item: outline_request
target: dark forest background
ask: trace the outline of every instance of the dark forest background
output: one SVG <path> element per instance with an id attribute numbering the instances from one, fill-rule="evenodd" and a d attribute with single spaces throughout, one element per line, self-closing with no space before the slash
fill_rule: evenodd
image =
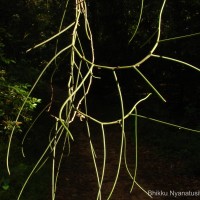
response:
<path id="1" fill-rule="evenodd" d="M 59 97 L 66 86 L 67 75 L 66 73 L 69 67 L 69 58 L 67 54 L 59 58 L 47 71 L 29 99 L 18 123 L 14 121 L 30 88 L 43 68 L 55 53 L 56 39 L 35 50 L 27 52 L 28 49 L 52 36 L 58 32 L 66 2 L 55 0 L 44 1 L 40 0 L 0 0 L 0 7 L 0 160 L 0 199 L 6 199 L 8 192 L 12 188 L 11 200 L 21 186 L 24 179 L 20 173 L 27 174 L 32 166 L 32 160 L 36 161 L 44 145 L 45 134 L 36 135 L 27 144 L 27 152 L 36 152 L 34 157 L 25 162 L 19 155 L 20 150 L 19 143 L 25 131 L 30 124 L 32 120 L 49 101 L 50 97 L 50 77 L 55 68 L 57 69 L 53 81 Z M 95 58 L 97 64 L 113 66 L 129 65 L 138 61 L 148 53 L 155 42 L 158 22 L 158 16 L 162 2 L 157 0 L 145 1 L 141 23 L 134 39 L 130 41 L 136 26 L 139 17 L 141 1 L 137 0 L 118 0 L 100 1 L 87 0 L 88 15 L 94 40 Z M 151 117 L 162 117 L 166 120 L 186 126 L 199 129 L 200 109 L 200 85 L 198 72 L 182 64 L 155 58 L 152 58 L 141 67 L 141 71 L 149 78 L 166 99 L 167 115 L 161 114 L 159 105 L 157 109 L 152 106 L 158 103 L 154 98 L 144 109 L 144 113 L 151 113 Z M 199 33 L 200 5 L 200 0 L 179 0 L 177 1 L 167 1 L 163 15 L 161 30 L 161 41 L 155 53 L 178 59 L 199 67 L 200 57 L 200 37 Z M 128 106 L 131 95 L 139 95 L 151 91 L 137 75 L 124 71 L 119 73 L 119 78 Z M 109 95 L 112 88 L 110 77 L 103 69 L 95 73 L 102 77 L 103 83 L 95 79 L 91 92 L 94 99 L 96 95 Z M 5 162 L 6 149 L 10 132 L 15 124 L 17 128 L 12 149 L 13 153 L 11 160 L 16 177 L 9 178 L 6 171 Z M 63 23 L 63 28 L 74 20 L 75 1 L 69 1 L 69 7 Z M 59 36 L 58 49 L 62 49 L 71 39 L 68 33 Z M 48 112 L 41 119 L 49 121 L 36 128 L 38 132 L 43 132 L 51 126 Z M 194 34 L 194 36 L 180 39 L 166 41 L 165 39 Z M 40 191 L 35 180 L 35 184 L 29 195 L 36 195 L 35 191 Z M 56 112 L 58 106 L 56 102 L 52 112 Z M 83 43 L 87 55 L 87 45 Z M 11 185 L 15 185 L 14 190 Z"/>

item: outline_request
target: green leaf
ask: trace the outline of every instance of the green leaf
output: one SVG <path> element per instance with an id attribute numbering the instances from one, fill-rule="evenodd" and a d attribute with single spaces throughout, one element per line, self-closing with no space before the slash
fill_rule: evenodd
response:
<path id="1" fill-rule="evenodd" d="M 2 189 L 4 190 L 8 190 L 9 188 L 9 184 L 6 184 L 6 183 L 2 185 Z"/>

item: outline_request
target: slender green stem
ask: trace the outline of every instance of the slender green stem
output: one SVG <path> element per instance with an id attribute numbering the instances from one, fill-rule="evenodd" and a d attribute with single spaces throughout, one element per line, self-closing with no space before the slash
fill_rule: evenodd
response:
<path id="1" fill-rule="evenodd" d="M 195 70 L 200 71 L 200 68 L 198 68 L 186 62 L 180 60 L 165 56 L 160 55 L 152 54 L 152 57 L 154 57 L 168 60 L 176 62 L 187 66 Z"/>
<path id="2" fill-rule="evenodd" d="M 183 39 L 196 36 L 200 35 L 200 32 L 196 32 L 198 33 L 189 34 L 181 36 L 180 36 L 169 38 L 163 39 L 159 41 L 161 42 L 166 42 L 176 40 Z"/>
<path id="3" fill-rule="evenodd" d="M 33 174 L 36 170 L 39 165 L 44 157 L 46 155 L 52 144 L 53 142 L 54 144 L 54 137 L 49 143 L 48 145 L 41 156 L 38 160 L 37 162 L 28 176 L 22 187 L 20 192 L 17 198 L 17 200 L 19 200 L 22 194 L 24 189 L 25 189 L 26 186 Z M 62 135 L 63 134 L 59 134 L 57 141 L 59 141 Z"/>
<path id="4" fill-rule="evenodd" d="M 23 146 L 26 138 L 28 134 L 36 122 L 39 118 L 45 111 L 45 110 L 49 107 L 50 103 L 46 105 L 37 116 L 29 127 L 27 131 L 25 133 L 22 140 L 21 145 L 21 149 L 23 157 L 25 157 L 25 155 Z"/>
<path id="5" fill-rule="evenodd" d="M 55 131 L 56 131 L 54 136 L 53 139 L 54 140 L 53 143 L 54 144 L 53 151 L 52 156 L 53 154 L 52 159 L 52 200 L 55 200 L 55 168 L 56 160 L 55 162 L 56 154 L 56 144 L 57 136 L 56 134 L 58 130 L 58 119 L 56 122 Z"/>
<path id="6" fill-rule="evenodd" d="M 132 188 L 131 186 L 130 192 L 132 192 L 136 179 L 137 174 L 138 162 L 138 136 L 137 138 L 138 133 L 136 132 L 138 132 L 138 128 L 137 123 L 138 125 L 137 120 L 137 108 L 135 108 L 135 124 L 134 122 L 135 128 L 135 167 L 133 181 Z"/>
<path id="7" fill-rule="evenodd" d="M 180 130 L 184 130 L 192 132 L 200 133 L 200 130 L 197 130 L 181 126 L 167 122 L 159 120 L 153 118 L 140 115 L 137 115 L 137 117 L 142 118 L 153 121 L 163 124 L 177 128 Z M 134 115 L 136 114 L 132 114 L 130 115 Z"/>
<path id="8" fill-rule="evenodd" d="M 115 71 L 113 71 L 114 78 L 116 83 L 119 95 L 121 107 L 121 112 L 122 116 L 121 123 L 121 143 L 119 159 L 117 171 L 115 179 L 111 190 L 109 195 L 107 199 L 108 200 L 110 199 L 113 193 L 116 186 L 116 184 L 118 180 L 119 175 L 121 167 L 122 157 L 124 145 L 125 132 L 124 127 L 125 126 L 124 119 L 125 121 L 124 116 L 125 118 L 124 113 L 124 106 L 123 99 L 120 86 L 118 80 L 117 76 Z"/>
<path id="9" fill-rule="evenodd" d="M 122 123 L 122 119 L 120 118 L 116 120 L 112 121 L 101 121 L 93 117 L 92 116 L 82 112 L 83 111 L 79 111 L 80 114 L 93 121 L 99 124 L 108 125 L 120 124 Z M 148 94 L 147 95 L 147 96 L 141 99 L 137 102 L 134 105 L 124 117 L 124 119 L 127 119 L 132 113 L 135 109 L 137 105 L 146 100 L 151 96 L 151 93 L 150 93 Z"/>
<path id="10" fill-rule="evenodd" d="M 67 27 L 61 31 L 60 31 L 56 34 L 54 35 L 50 38 L 42 42 L 27 50 L 27 52 L 28 52 L 45 44 L 55 38 L 59 36 L 63 33 L 65 32 L 72 27 L 75 23 L 74 21 L 73 23 L 72 23 Z"/>
<path id="11" fill-rule="evenodd" d="M 141 20 L 143 12 L 143 9 L 144 5 L 143 7 L 144 1 L 145 0 L 141 0 L 140 12 L 138 22 L 136 26 L 135 30 L 130 40 L 129 39 L 129 43 L 132 41 L 138 31 L 138 30 Z"/>
<path id="12" fill-rule="evenodd" d="M 166 102 L 166 100 L 164 98 L 158 91 L 151 83 L 141 72 L 138 68 L 134 67 L 134 68 L 139 74 L 147 83 L 155 92 L 161 99 L 162 101 Z"/>
<path id="13" fill-rule="evenodd" d="M 101 125 L 102 136 L 103 144 L 103 160 L 102 173 L 100 183 L 99 187 L 100 185 L 97 197 L 98 200 L 101 195 L 101 190 L 104 178 L 106 163 L 106 145 L 105 134 L 104 127 L 105 126 Z"/>
<path id="14" fill-rule="evenodd" d="M 44 74 L 45 72 L 56 58 L 57 57 L 61 54 L 67 50 L 72 46 L 70 45 L 66 47 L 59 52 L 58 52 L 56 56 L 54 56 L 44 68 L 33 85 L 27 96 L 22 105 L 19 111 L 15 121 L 18 121 L 19 118 L 29 97 L 38 83 L 41 78 Z M 6 163 L 8 173 L 10 176 L 9 161 L 10 151 L 12 139 L 16 126 L 14 126 L 11 132 L 10 136 L 7 150 Z"/>

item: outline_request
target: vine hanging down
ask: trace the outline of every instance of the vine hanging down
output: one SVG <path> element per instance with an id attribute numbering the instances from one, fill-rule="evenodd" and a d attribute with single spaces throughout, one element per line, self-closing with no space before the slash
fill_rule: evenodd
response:
<path id="1" fill-rule="evenodd" d="M 168 41 L 167 39 L 161 39 L 162 27 L 162 19 L 165 6 L 167 0 L 163 0 L 157 18 L 156 39 L 148 53 L 135 63 L 128 65 L 113 66 L 97 64 L 95 60 L 95 48 L 92 31 L 89 20 L 88 13 L 89 2 L 83 0 L 76 0 L 74 4 L 68 0 L 66 6 L 61 22 L 59 32 L 43 42 L 27 50 L 27 52 L 32 51 L 48 43 L 53 40 L 57 40 L 55 54 L 42 71 L 38 77 L 26 98 L 16 118 L 18 120 L 31 94 L 41 78 L 51 65 L 55 65 L 57 70 L 56 61 L 61 57 L 67 55 L 68 59 L 66 73 L 68 77 L 66 84 L 66 91 L 67 97 L 61 106 L 57 115 L 51 115 L 55 120 L 55 125 L 53 130 L 50 134 L 50 140 L 48 145 L 27 178 L 19 194 L 18 198 L 19 200 L 28 182 L 35 172 L 40 169 L 49 157 L 49 151 L 52 155 L 52 200 L 56 198 L 57 183 L 61 164 L 63 157 L 63 151 L 60 155 L 57 149 L 58 145 L 62 143 L 63 149 L 67 148 L 70 154 L 70 142 L 77 139 L 70 129 L 71 124 L 75 122 L 75 118 L 80 118 L 86 125 L 91 154 L 95 169 L 98 188 L 96 195 L 96 200 L 107 199 L 111 199 L 113 193 L 119 178 L 120 171 L 123 160 L 125 164 L 126 170 L 132 181 L 131 193 L 135 185 L 141 189 L 146 195 L 151 196 L 140 183 L 137 177 L 138 163 L 138 134 L 138 120 L 142 118 L 181 129 L 184 129 L 193 132 L 200 133 L 200 130 L 195 130 L 166 122 L 156 119 L 140 115 L 137 107 L 153 95 L 157 95 L 164 104 L 167 100 L 148 78 L 140 70 L 147 61 L 153 58 L 157 58 L 174 62 L 179 63 L 199 72 L 200 70 L 198 67 L 184 61 L 162 55 L 157 55 L 156 51 L 161 42 Z M 97 118 L 88 112 L 90 105 L 88 102 L 88 95 L 95 79 L 102 79 L 95 74 L 100 70 L 102 70 L 113 73 L 110 79 L 114 80 L 115 88 L 119 104 L 120 116 L 113 120 L 104 121 Z M 106 140 L 106 134 L 110 134 L 105 129 L 106 126 L 111 126 L 117 124 L 120 128 L 120 133 L 121 141 L 119 151 L 118 164 L 113 184 L 107 197 L 103 197 L 102 192 L 102 188 L 106 171 L 107 151 L 109 144 Z M 138 75 L 151 90 L 152 92 L 148 93 L 143 97 L 134 103 L 127 112 L 125 108 L 126 106 L 119 77 L 120 71 L 131 70 Z M 127 137 L 125 129 L 125 121 L 130 118 L 134 118 L 134 132 L 135 166 L 133 170 L 130 169 L 127 159 L 126 149 L 127 147 Z M 91 130 L 90 122 L 94 123 L 101 128 L 103 147 L 102 151 L 103 157 L 103 162 L 102 166 L 98 166 L 96 154 L 91 135 L 93 134 Z M 144 1 L 141 1 L 139 17 L 135 31 L 129 41 L 130 46 L 133 42 L 140 25 L 144 11 Z M 10 175 L 9 161 L 10 149 L 12 138 L 16 126 L 14 126 L 10 138 L 7 154 L 7 170 Z M 64 48 L 59 50 L 59 38 L 66 34 L 69 39 Z M 64 28 L 64 20 L 68 17 L 67 13 L 73 12 L 74 20 Z M 53 97 L 45 109 L 50 110 Z M 71 9 L 71 3 L 75 6 L 74 10 Z M 25 141 L 27 134 L 26 132 L 23 142 Z M 51 81 L 54 77 L 54 72 L 51 78 Z M 55 158 L 59 158 L 58 162 Z M 52 89 L 54 87 L 52 83 Z"/>

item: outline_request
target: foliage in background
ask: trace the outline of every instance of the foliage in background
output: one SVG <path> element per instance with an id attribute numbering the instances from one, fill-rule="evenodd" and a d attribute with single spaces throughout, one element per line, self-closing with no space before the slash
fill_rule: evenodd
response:
<path id="1" fill-rule="evenodd" d="M 1 98 L 0 105 L 0 134 L 10 135 L 9 134 L 10 132 L 13 128 L 15 125 L 17 129 L 17 131 L 22 132 L 21 126 L 23 126 L 31 123 L 33 112 L 37 105 L 42 100 L 33 97 L 29 97 L 27 102 L 24 108 L 23 112 L 19 121 L 15 121 L 16 118 L 25 99 L 28 94 L 29 89 L 31 85 L 25 84 L 15 83 L 11 83 L 8 81 L 6 79 L 5 71 L 1 70 L 3 71 L 0 71 L 1 75 L 0 80 L 0 100 Z"/>
<path id="2" fill-rule="evenodd" d="M 9 72 L 13 75 L 8 76 L 7 71 L 13 69 L 16 65 L 16 61 L 12 57 L 12 55 L 7 55 L 5 51 L 6 47 L 5 42 L 3 38 L 3 33 L 5 37 L 13 37 L 1 27 L 0 38 L 0 134 L 9 134 L 13 127 L 16 126 L 17 130 L 21 132 L 21 125 L 26 124 L 32 120 L 32 116 L 33 112 L 37 105 L 41 100 L 33 97 L 29 97 L 29 98 L 19 121 L 15 121 L 16 118 L 25 99 L 28 94 L 29 89 L 31 84 L 25 83 L 21 79 L 21 83 L 17 81 L 19 81 L 19 77 L 15 74 L 15 70 Z M 27 73 L 22 75 L 26 77 Z"/>
<path id="3" fill-rule="evenodd" d="M 21 138 L 23 134 L 23 130 L 31 124 L 33 115 L 36 107 L 40 102 L 41 100 L 30 96 L 25 106 L 19 121 L 15 121 L 16 118 L 25 99 L 28 94 L 29 89 L 30 85 L 26 84 L 23 84 L 16 82 L 15 83 L 7 80 L 5 70 L 1 70 L 0 73 L 0 158 L 3 159 L 6 153 L 7 145 L 11 132 L 14 126 L 16 128 L 13 147 L 14 151 L 12 157 L 12 162 L 15 162 L 15 166 L 13 170 L 15 172 L 15 176 L 11 177 L 7 176 L 6 168 L 2 159 L 0 165 L 0 193 L 1 199 L 11 198 L 12 200 L 16 195 L 17 191 L 15 190 L 20 186 L 24 179 L 24 177 L 27 173 L 31 166 L 24 162 L 21 155 L 21 151 L 19 142 L 19 138 Z"/>
<path id="4" fill-rule="evenodd" d="M 1 26 L 0 31 L 0 159 L 1 157 L 0 166 L 0 198 L 4 199 L 8 198 L 13 200 L 17 189 L 23 181 L 25 175 L 30 167 L 22 158 L 20 150 L 19 140 L 22 136 L 24 131 L 31 123 L 34 112 L 36 107 L 41 101 L 41 99 L 33 97 L 29 97 L 22 114 L 19 120 L 15 121 L 16 118 L 24 101 L 26 98 L 30 89 L 30 83 L 26 83 L 22 80 L 28 80 L 28 75 L 24 69 L 22 73 L 24 77 L 21 81 L 19 74 L 15 68 L 15 67 L 19 69 L 19 64 L 16 63 L 14 55 L 10 52 L 6 52 L 8 49 L 8 41 L 6 41 L 6 38 L 10 40 L 14 36 L 8 32 L 8 27 L 2 28 Z M 6 153 L 7 145 L 13 127 L 17 128 L 16 129 L 14 139 L 15 141 L 13 145 L 14 151 L 12 158 L 12 162 L 16 162 L 14 170 L 15 172 L 15 177 L 9 177 L 7 174 L 3 159 Z M 16 61 L 21 64 L 23 62 Z M 23 68 L 21 65 L 21 72 Z"/>

